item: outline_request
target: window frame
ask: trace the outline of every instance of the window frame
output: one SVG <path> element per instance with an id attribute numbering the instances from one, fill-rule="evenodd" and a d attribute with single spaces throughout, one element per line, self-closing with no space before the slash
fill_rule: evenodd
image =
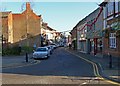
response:
<path id="1" fill-rule="evenodd" d="M 116 42 L 116 33 L 110 33 L 109 36 L 109 46 L 110 48 L 114 48 L 115 49 L 117 45 Z"/>

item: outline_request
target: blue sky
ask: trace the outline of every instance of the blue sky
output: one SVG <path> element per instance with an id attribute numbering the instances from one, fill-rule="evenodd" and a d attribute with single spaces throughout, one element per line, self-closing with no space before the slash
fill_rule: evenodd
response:
<path id="1" fill-rule="evenodd" d="M 42 15 L 43 21 L 48 23 L 48 25 L 52 28 L 57 30 L 58 31 L 63 31 L 72 30 L 73 27 L 82 19 L 97 8 L 99 6 L 96 4 L 100 2 L 33 2 L 31 3 L 33 11 L 37 14 L 40 15 Z M 19 13 L 23 12 L 21 10 L 22 4 L 24 9 L 25 9 L 25 2 L 5 2 L 3 3 L 2 4 L 2 9 L 0 10 L 5 11 L 12 11 L 12 13 Z"/>

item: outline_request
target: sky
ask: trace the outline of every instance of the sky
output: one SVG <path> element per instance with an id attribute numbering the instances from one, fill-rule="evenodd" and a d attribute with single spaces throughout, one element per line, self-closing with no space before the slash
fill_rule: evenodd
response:
<path id="1" fill-rule="evenodd" d="M 64 31 L 72 30 L 73 28 L 79 21 L 92 12 L 98 7 L 98 3 L 100 3 L 100 1 L 92 2 L 72 2 L 66 1 L 68 2 L 31 2 L 31 6 L 35 14 L 36 13 L 38 15 L 42 15 L 43 21 L 47 23 L 48 23 L 49 26 L 54 29 L 61 32 Z M 20 13 L 24 11 L 25 9 L 25 2 L 9 2 L 5 1 L 7 2 L 2 2 L 2 3 L 1 11 L 12 11 L 12 13 Z"/>

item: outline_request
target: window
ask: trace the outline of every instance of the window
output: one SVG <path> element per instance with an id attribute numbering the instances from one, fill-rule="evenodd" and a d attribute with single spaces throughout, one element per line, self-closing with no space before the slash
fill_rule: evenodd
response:
<path id="1" fill-rule="evenodd" d="M 116 0 L 115 5 L 115 13 L 118 13 L 119 8 L 117 7 L 119 7 L 118 3 L 119 5 L 118 0 Z M 118 16 L 117 14 L 116 17 Z"/>
<path id="2" fill-rule="evenodd" d="M 108 14 L 107 16 L 109 16 L 113 14 L 114 12 L 114 2 L 110 2 L 107 4 Z"/>
<path id="3" fill-rule="evenodd" d="M 116 33 L 110 33 L 109 40 L 109 44 L 110 48 L 116 48 Z"/>
<path id="4" fill-rule="evenodd" d="M 45 48 L 38 48 L 35 50 L 39 52 L 40 51 L 47 51 L 47 49 Z"/>

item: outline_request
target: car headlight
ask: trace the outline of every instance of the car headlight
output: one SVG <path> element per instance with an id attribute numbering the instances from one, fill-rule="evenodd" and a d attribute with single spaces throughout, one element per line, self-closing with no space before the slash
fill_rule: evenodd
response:
<path id="1" fill-rule="evenodd" d="M 44 56 L 47 57 L 47 56 L 48 55 Z"/>

